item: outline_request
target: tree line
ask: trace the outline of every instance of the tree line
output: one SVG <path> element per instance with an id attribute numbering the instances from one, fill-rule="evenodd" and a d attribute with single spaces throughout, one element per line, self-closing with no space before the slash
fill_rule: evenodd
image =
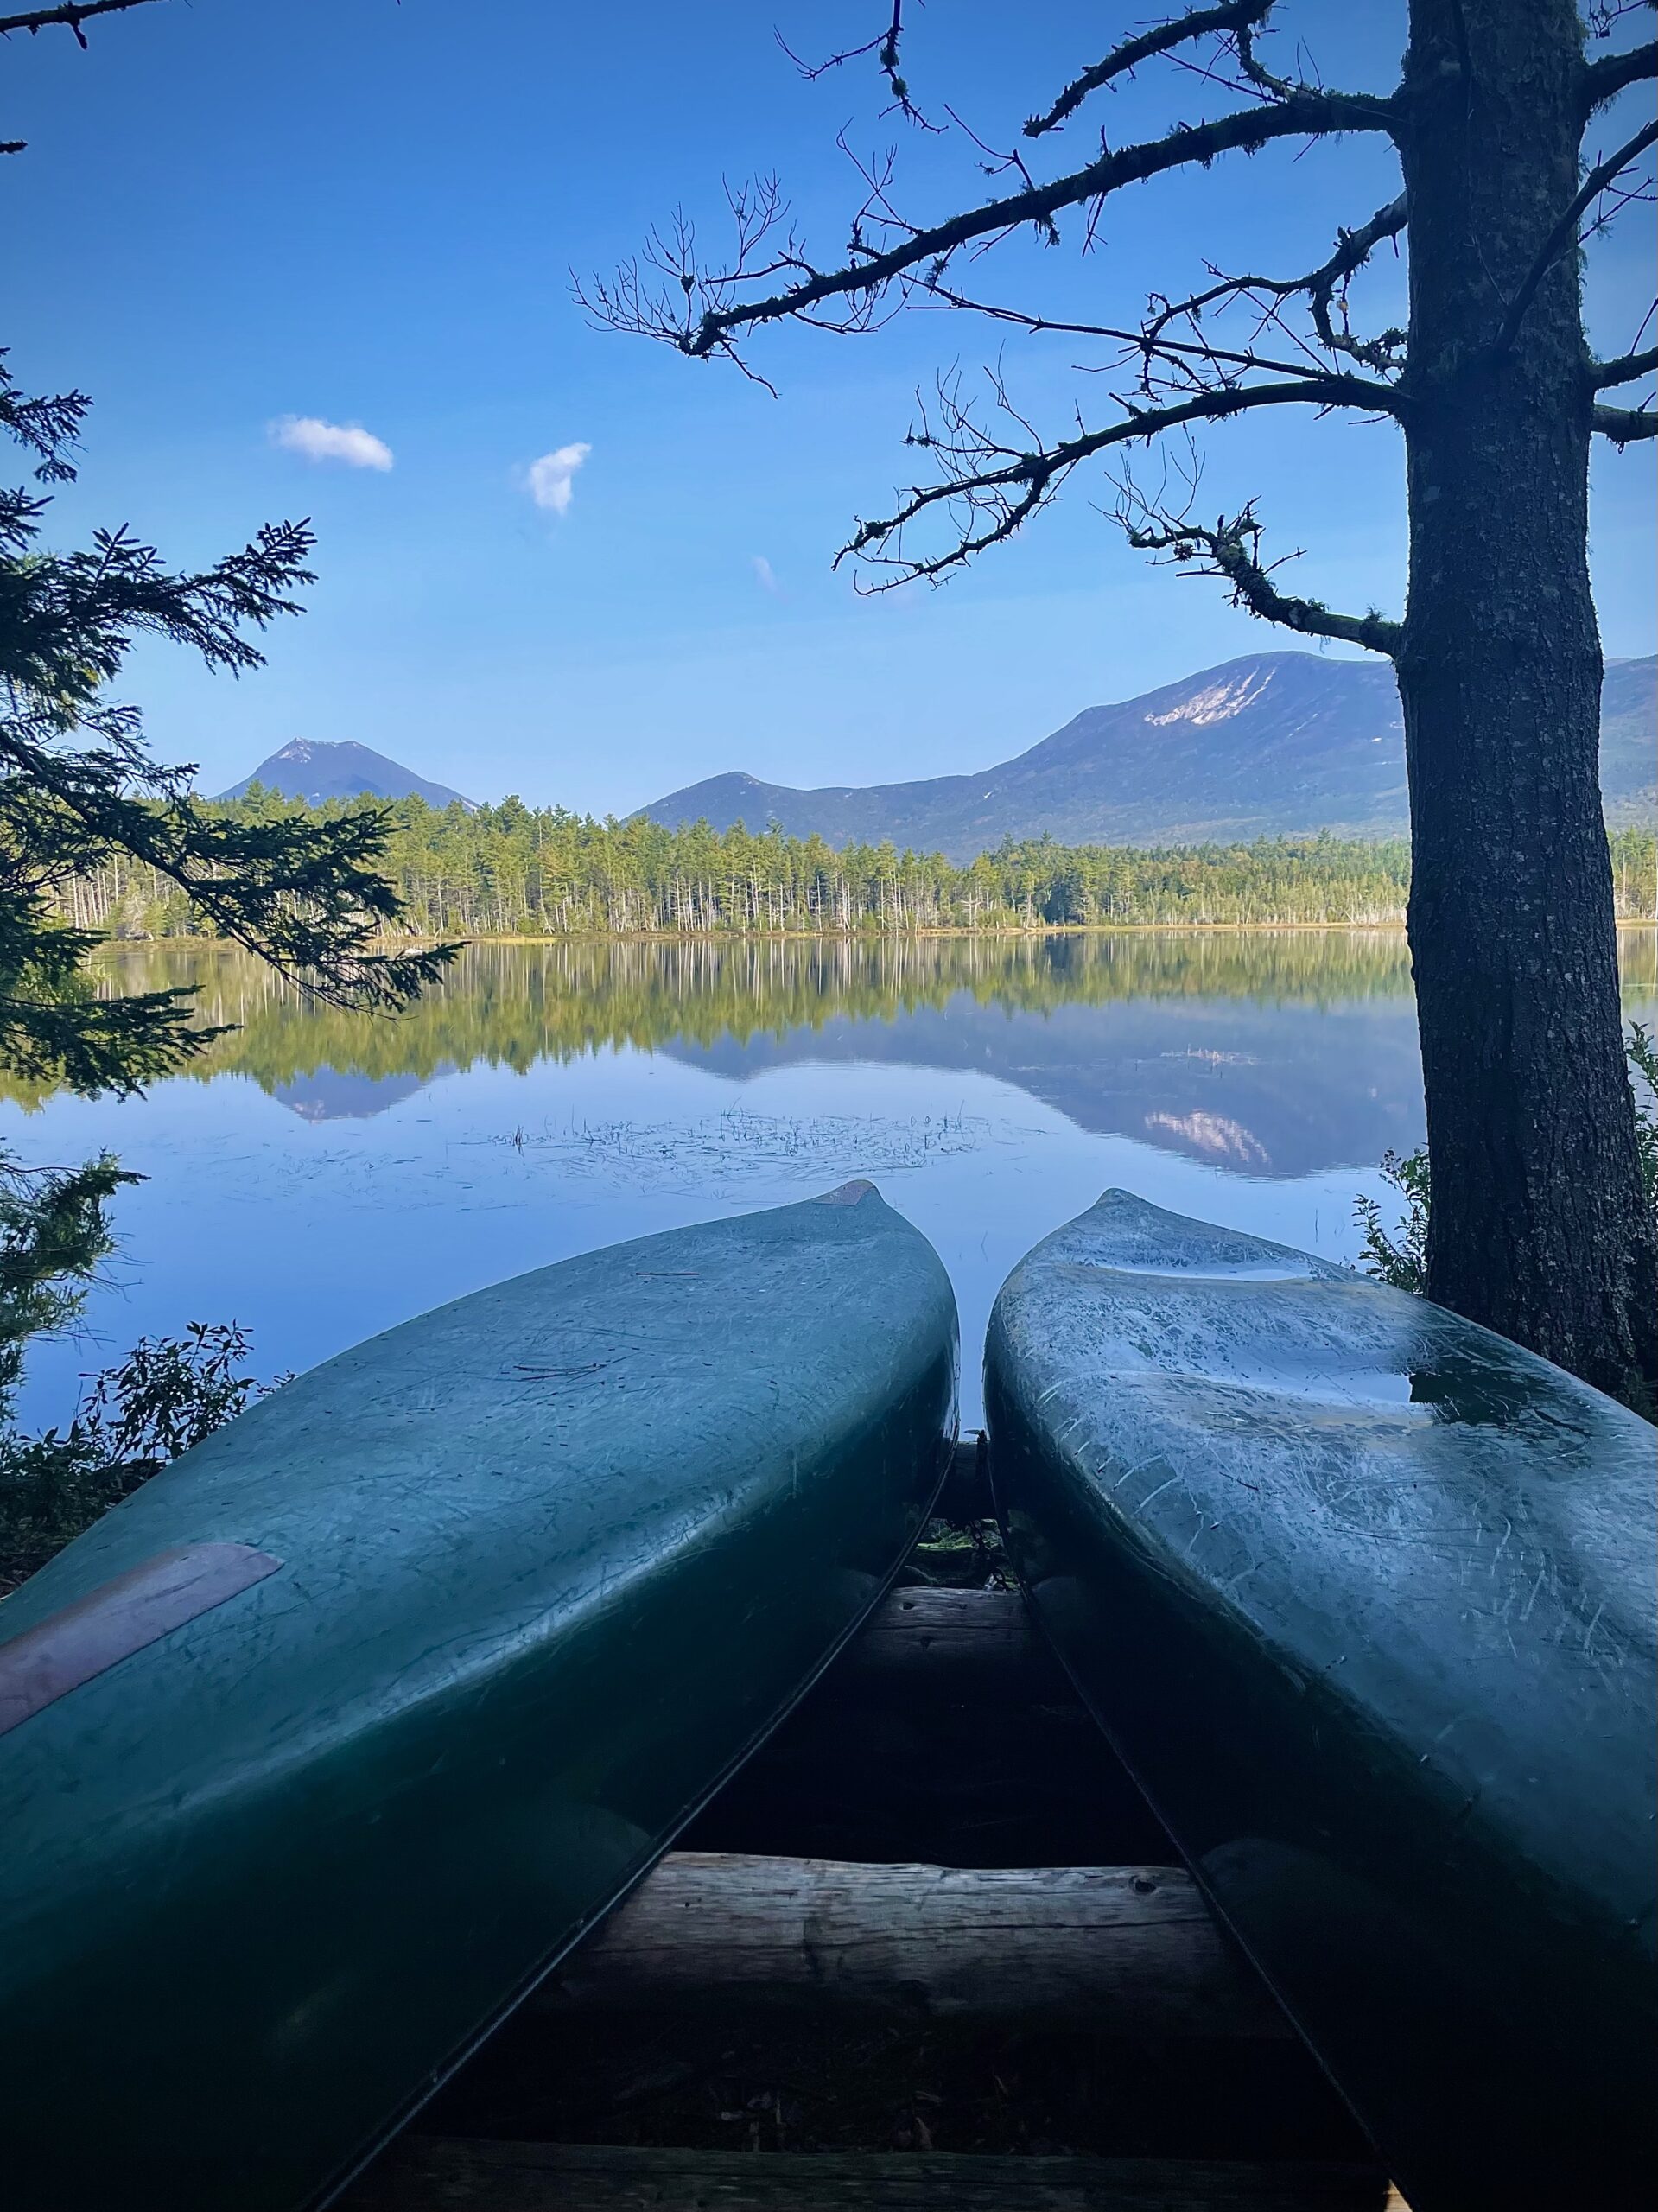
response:
<path id="1" fill-rule="evenodd" d="M 1277 924 L 1374 925 L 1402 922 L 1411 880 L 1407 842 L 1331 836 L 1149 849 L 1012 839 L 965 863 L 885 843 L 832 848 L 823 839 L 698 823 L 671 829 L 644 817 L 602 819 L 509 798 L 496 806 L 432 808 L 421 799 L 332 801 L 317 810 L 256 785 L 241 799 L 209 803 L 203 810 L 238 824 L 269 826 L 308 815 L 326 823 L 380 810 L 389 828 L 381 864 L 400 901 L 399 930 L 416 938 L 537 936 L 911 933 L 936 929 L 1001 931 L 1062 927 Z M 115 850 L 58 886 L 59 909 L 72 925 L 130 939 L 213 935 L 199 906 L 154 866 Z M 1651 919 L 1658 909 L 1658 840 L 1649 830 L 1623 829 L 1610 835 L 1619 915 Z"/>

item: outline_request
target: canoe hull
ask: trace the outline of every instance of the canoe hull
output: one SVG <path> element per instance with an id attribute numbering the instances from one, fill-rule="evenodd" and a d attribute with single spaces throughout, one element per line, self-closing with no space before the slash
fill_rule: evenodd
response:
<path id="1" fill-rule="evenodd" d="M 993 1483 L 1009 1546 L 1039 1616 L 1092 1707 L 1211 1896 L 1376 2140 L 1416 2212 L 1651 2201 L 1658 1994 L 1654 1958 L 1654 1431 L 1643 1421 L 1543 1363 L 1429 1305 L 1297 1254 L 1109 1194 L 1015 1269 L 992 1316 L 985 1369 Z"/>
<path id="2" fill-rule="evenodd" d="M 157 1477 L 6 1604 L 5 1627 L 27 1631 L 175 1547 L 246 1548 L 277 1566 L 59 1697 L 0 1737 L 0 2053 L 9 2177 L 18 2201 L 70 2208 L 126 2202 L 263 2212 L 320 2202 L 657 1856 L 691 1814 L 794 1701 L 880 1594 L 927 1512 L 955 1421 L 956 1320 L 948 1279 L 926 1243 L 865 1185 L 859 1203 L 802 1205 L 617 1246 L 460 1301 L 305 1376 Z"/>

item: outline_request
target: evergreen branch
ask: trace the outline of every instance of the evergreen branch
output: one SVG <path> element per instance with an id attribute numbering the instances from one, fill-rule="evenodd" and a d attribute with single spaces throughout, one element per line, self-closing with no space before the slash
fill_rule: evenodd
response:
<path id="1" fill-rule="evenodd" d="M 35 34 L 44 29 L 58 27 L 68 28 L 84 50 L 89 46 L 81 27 L 85 22 L 110 14 L 150 3 L 152 0 L 70 0 L 70 3 L 25 11 L 0 18 L 0 37 L 22 30 Z"/>
<path id="2" fill-rule="evenodd" d="M 1025 137 L 1033 139 L 1059 127 L 1096 91 L 1133 71 L 1141 62 L 1171 52 L 1178 46 L 1209 34 L 1236 34 L 1264 22 L 1276 0 L 1225 0 L 1225 3 L 1191 10 L 1185 15 L 1124 40 L 1099 61 L 1067 85 L 1045 114 L 1027 120 L 1023 128 Z"/>
<path id="3" fill-rule="evenodd" d="M 1490 349 L 1491 358 L 1500 358 L 1512 347 L 1533 298 L 1552 266 L 1579 242 L 1578 226 L 1583 214 L 1623 169 L 1658 140 L 1658 119 L 1649 123 L 1589 172 L 1573 199 L 1555 222 L 1511 303 Z"/>
<path id="4" fill-rule="evenodd" d="M 91 404 L 88 396 L 78 391 L 55 395 L 29 397 L 19 391 L 6 365 L 8 349 L 0 346 L 0 429 L 37 456 L 36 480 L 45 481 L 71 480 L 76 473 L 67 454 L 78 441 L 80 429 Z"/>
<path id="5" fill-rule="evenodd" d="M 1585 125 L 1596 111 L 1629 86 L 1640 81 L 1658 78 L 1658 42 L 1650 42 L 1623 53 L 1607 56 L 1585 65 L 1582 82 L 1582 110 Z"/>
<path id="6" fill-rule="evenodd" d="M 244 625 L 264 629 L 278 617 L 301 612 L 293 591 L 315 580 L 304 563 L 314 542 L 308 520 L 265 525 L 250 544 L 201 571 L 177 575 L 163 569 L 156 551 L 124 530 L 96 532 L 91 551 L 35 556 L 6 576 L 0 599 L 0 665 L 12 683 L 54 705 L 60 728 L 70 728 L 82 709 L 118 671 L 136 632 L 158 635 L 196 651 L 208 666 L 244 673 L 262 664 L 262 654 L 241 632 Z"/>
<path id="7" fill-rule="evenodd" d="M 1592 413 L 1592 429 L 1621 448 L 1631 443 L 1650 439 L 1658 435 L 1658 415 L 1646 410 L 1633 410 L 1598 404 Z"/>
<path id="8" fill-rule="evenodd" d="M 1234 518 L 1220 517 L 1213 526 L 1197 524 L 1185 517 L 1157 517 L 1138 524 L 1122 517 L 1128 542 L 1136 550 L 1166 555 L 1178 564 L 1200 563 L 1185 569 L 1188 575 L 1216 575 L 1230 584 L 1232 601 L 1254 615 L 1298 633 L 1356 645 L 1391 658 L 1397 656 L 1402 639 L 1402 626 L 1372 611 L 1361 617 L 1338 613 L 1315 600 L 1285 594 L 1273 582 L 1273 570 L 1282 563 L 1265 563 L 1261 557 L 1261 531 L 1252 503 Z"/>
<path id="9" fill-rule="evenodd" d="M 105 1001 L 81 995 L 63 999 L 25 995 L 15 988 L 0 995 L 0 1058 L 9 1071 L 31 1083 L 60 1084 L 79 1096 L 135 1096 L 145 1084 L 174 1071 L 228 1033 L 227 1026 L 196 1027 L 190 1020 L 194 988 L 125 994 Z"/>
<path id="10" fill-rule="evenodd" d="M 0 782 L 10 840 L 21 852 L 56 851 L 79 868 L 89 855 L 120 850 L 176 885 L 219 934 L 240 943 L 316 1001 L 357 1010 L 402 1007 L 441 976 L 459 949 L 452 944 L 423 952 L 377 953 L 374 940 L 403 918 L 404 902 L 380 868 L 391 820 L 387 809 L 364 809 L 340 817 L 286 817 L 275 822 L 247 822 L 208 813 L 193 798 L 174 791 L 157 804 L 122 790 L 119 747 L 98 753 L 63 753 L 31 741 L 15 721 L 0 721 L 0 761 L 14 772 Z M 57 931 L 61 956 L 82 960 L 95 938 L 76 946 L 76 932 Z M 41 960 L 41 940 L 33 936 L 16 967 Z M 185 771 L 150 779 L 166 787 Z M 9 965 L 0 942 L 0 978 Z M 20 904 L 16 880 L 8 889 Z"/>

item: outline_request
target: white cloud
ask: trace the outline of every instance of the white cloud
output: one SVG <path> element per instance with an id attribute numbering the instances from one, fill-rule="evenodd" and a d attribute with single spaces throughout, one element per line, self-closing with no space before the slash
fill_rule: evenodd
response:
<path id="1" fill-rule="evenodd" d="M 567 444 L 538 458 L 530 465 L 525 480 L 536 505 L 560 515 L 566 513 L 572 501 L 574 476 L 591 452 L 590 443 L 579 442 Z"/>
<path id="2" fill-rule="evenodd" d="M 753 556 L 752 563 L 756 579 L 762 589 L 774 596 L 782 596 L 782 587 L 768 558 L 762 555 Z"/>
<path id="3" fill-rule="evenodd" d="M 313 461 L 338 461 L 353 467 L 387 471 L 394 466 L 392 452 L 384 442 L 359 425 L 335 425 L 319 417 L 284 416 L 270 425 L 270 434 L 275 444 Z"/>

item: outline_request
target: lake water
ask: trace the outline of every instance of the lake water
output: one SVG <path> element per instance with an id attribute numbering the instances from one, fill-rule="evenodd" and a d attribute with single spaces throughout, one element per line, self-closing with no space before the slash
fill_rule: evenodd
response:
<path id="1" fill-rule="evenodd" d="M 620 1238 L 799 1198 L 861 1173 L 934 1241 L 953 1276 L 963 1319 L 963 1421 L 979 1417 L 978 1356 L 994 1293 L 1024 1250 L 1109 1186 L 1343 1260 L 1356 1255 L 1355 1197 L 1387 1194 L 1376 1163 L 1422 1141 L 1421 1094 L 1407 959 L 1401 935 L 1383 931 L 1101 934 L 1034 939 L 480 944 L 467 950 L 452 980 L 405 1018 L 369 1020 L 308 1007 L 245 956 L 222 948 L 112 954 L 103 973 L 123 989 L 197 982 L 204 1018 L 241 1025 L 191 1071 L 128 1103 L 4 1092 L 0 1140 L 25 1161 L 70 1163 L 106 1147 L 149 1179 L 117 1202 L 121 1249 L 91 1300 L 82 1336 L 35 1353 L 20 1409 L 33 1426 L 67 1418 L 81 1374 L 121 1355 L 137 1337 L 233 1317 L 252 1330 L 259 1372 L 300 1369 L 422 1311 L 503 1277 Z M 1658 932 L 1625 934 L 1626 1011 L 1650 1020 L 1658 998 Z"/>

